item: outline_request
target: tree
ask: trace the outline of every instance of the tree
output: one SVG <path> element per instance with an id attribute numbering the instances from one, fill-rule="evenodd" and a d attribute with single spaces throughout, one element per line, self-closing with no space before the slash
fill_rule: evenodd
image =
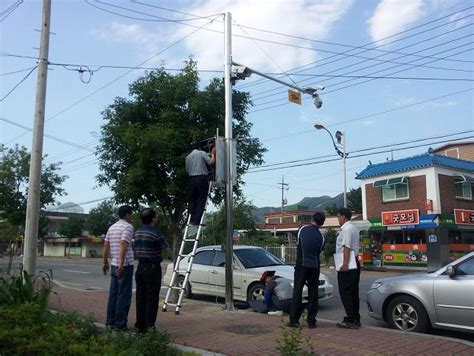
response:
<path id="1" fill-rule="evenodd" d="M 86 220 L 84 217 L 80 216 L 70 216 L 65 222 L 61 224 L 59 232 L 63 237 L 70 238 L 81 237 L 83 231 L 85 227 Z"/>
<path id="2" fill-rule="evenodd" d="M 16 146 L 8 150 L 0 159 L 0 219 L 7 222 L 19 232 L 21 227 L 24 225 L 26 217 L 26 210 L 28 190 L 30 154 L 25 147 Z M 40 209 L 55 202 L 56 197 L 66 194 L 61 185 L 67 177 L 57 174 L 60 167 L 60 163 L 51 163 L 47 165 L 43 165 L 42 169 L 40 195 Z M 10 240 L 14 237 L 10 235 Z"/>
<path id="3" fill-rule="evenodd" d="M 329 262 L 331 258 L 335 252 L 336 246 L 337 232 L 333 228 L 329 228 L 324 234 L 325 238 L 325 246 L 323 251 L 326 267 L 328 267 L 330 262 Z"/>
<path id="4" fill-rule="evenodd" d="M 352 188 L 348 194 L 347 193 L 348 208 L 352 211 L 356 213 L 362 213 L 362 192 L 360 187 L 356 189 Z"/>
<path id="5" fill-rule="evenodd" d="M 337 206 L 334 202 L 331 206 L 327 206 L 325 209 L 327 215 L 332 216 L 333 216 L 337 215 L 340 208 L 343 208 L 339 206 Z"/>
<path id="6" fill-rule="evenodd" d="M 234 230 L 246 230 L 248 235 L 251 237 L 257 235 L 256 226 L 257 222 L 254 213 L 256 207 L 242 200 L 234 202 L 233 216 Z M 226 234 L 226 212 L 224 204 L 221 204 L 220 208 L 217 212 L 210 214 L 205 231 L 206 240 L 205 243 L 218 244 L 224 243 Z"/>
<path id="7" fill-rule="evenodd" d="M 214 136 L 217 129 L 224 133 L 224 82 L 220 79 L 213 79 L 205 89 L 199 89 L 199 79 L 195 63 L 191 58 L 179 74 L 172 75 L 161 69 L 147 73 L 129 86 L 129 98 L 118 98 L 102 112 L 105 123 L 102 128 L 98 154 L 101 172 L 97 177 L 99 185 L 108 185 L 114 193 L 116 202 L 132 204 L 137 207 L 141 204 L 146 205 L 155 205 L 159 208 L 173 238 L 173 250 L 176 254 L 185 219 L 187 177 L 184 166 L 185 157 L 190 152 L 192 142 Z M 248 93 L 233 91 L 233 136 L 238 141 L 237 181 L 235 192 L 237 197 L 241 195 L 241 177 L 251 164 L 256 166 L 264 162 L 262 157 L 265 150 L 258 139 L 250 136 L 252 124 L 246 121 L 245 116 L 251 104 Z M 213 196 L 213 202 L 223 201 L 224 189 L 217 189 Z"/>
<path id="8" fill-rule="evenodd" d="M 86 228 L 91 235 L 100 236 L 106 233 L 109 227 L 117 220 L 117 216 L 116 207 L 112 200 L 105 200 L 96 207 L 90 210 L 88 217 L 87 216 Z"/>

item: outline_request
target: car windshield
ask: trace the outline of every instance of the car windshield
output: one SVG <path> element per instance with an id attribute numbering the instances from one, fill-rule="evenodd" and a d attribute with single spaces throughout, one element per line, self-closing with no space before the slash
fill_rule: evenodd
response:
<path id="1" fill-rule="evenodd" d="M 285 263 L 273 254 L 262 248 L 249 248 L 247 249 L 235 249 L 234 252 L 242 263 L 246 269 L 253 268 L 269 266 L 284 265 Z"/>

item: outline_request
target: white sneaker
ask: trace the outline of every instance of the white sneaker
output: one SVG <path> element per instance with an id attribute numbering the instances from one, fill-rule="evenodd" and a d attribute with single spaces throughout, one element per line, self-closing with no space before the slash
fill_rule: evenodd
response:
<path id="1" fill-rule="evenodd" d="M 283 311 L 279 310 L 275 311 L 270 311 L 269 310 L 268 315 L 276 315 L 281 316 L 283 315 Z"/>

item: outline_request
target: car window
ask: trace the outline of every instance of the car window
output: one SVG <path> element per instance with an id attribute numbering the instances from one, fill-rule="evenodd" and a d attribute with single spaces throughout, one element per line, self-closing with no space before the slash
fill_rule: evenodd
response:
<path id="1" fill-rule="evenodd" d="M 214 251 L 208 250 L 204 251 L 199 252 L 195 255 L 193 263 L 196 264 L 207 265 L 211 265 L 211 260 L 214 253 Z"/>
<path id="2" fill-rule="evenodd" d="M 456 274 L 461 275 L 474 275 L 474 258 L 468 259 L 470 260 L 465 261 L 457 266 L 456 270 Z"/>
<path id="3" fill-rule="evenodd" d="M 224 267 L 225 265 L 225 253 L 221 251 L 216 251 L 216 253 L 212 262 L 212 265 L 215 266 L 220 267 Z"/>
<path id="4" fill-rule="evenodd" d="M 262 248 L 250 248 L 246 249 L 237 249 L 233 251 L 237 256 L 245 268 L 254 268 L 268 266 L 284 265 L 285 263 L 277 257 L 272 254 L 266 250 Z"/>

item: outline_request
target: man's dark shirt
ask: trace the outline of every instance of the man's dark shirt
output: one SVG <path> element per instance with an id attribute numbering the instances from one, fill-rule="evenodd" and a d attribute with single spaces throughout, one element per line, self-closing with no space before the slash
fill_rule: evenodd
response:
<path id="1" fill-rule="evenodd" d="M 308 225 L 300 228 L 298 232 L 297 256 L 296 261 L 296 265 L 299 266 L 311 268 L 320 268 L 320 260 L 319 256 L 324 247 L 325 241 L 324 237 L 321 233 L 318 226 L 312 225 Z"/>
<path id="2" fill-rule="evenodd" d="M 162 259 L 161 255 L 161 251 L 168 248 L 168 244 L 159 230 L 154 227 L 148 225 L 144 225 L 138 229 L 135 233 L 135 254 L 139 262 L 161 263 Z"/>

